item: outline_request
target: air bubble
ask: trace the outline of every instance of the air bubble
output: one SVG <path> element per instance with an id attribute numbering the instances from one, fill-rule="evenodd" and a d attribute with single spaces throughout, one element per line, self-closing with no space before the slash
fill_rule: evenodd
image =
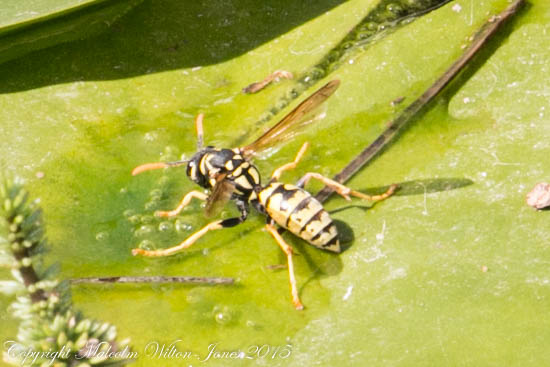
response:
<path id="1" fill-rule="evenodd" d="M 325 76 L 325 71 L 320 68 L 314 68 L 308 73 L 312 80 L 316 81 L 320 79 Z"/>
<path id="2" fill-rule="evenodd" d="M 139 215 L 130 215 L 132 216 L 128 217 L 128 221 L 133 224 L 138 224 L 141 220 L 141 216 Z"/>
<path id="3" fill-rule="evenodd" d="M 147 132 L 144 136 L 144 140 L 149 141 L 153 141 L 157 139 L 158 137 L 158 133 L 154 131 L 152 132 Z"/>
<path id="4" fill-rule="evenodd" d="M 128 188 L 126 187 L 124 187 L 119 190 L 120 194 L 127 194 L 128 192 Z"/>
<path id="5" fill-rule="evenodd" d="M 168 176 L 164 175 L 158 179 L 157 184 L 162 187 L 164 187 L 168 186 L 170 182 L 170 178 Z"/>
<path id="6" fill-rule="evenodd" d="M 139 237 L 149 234 L 153 233 L 155 230 L 155 228 L 151 225 L 144 225 L 142 226 L 134 232 L 134 236 Z"/>
<path id="7" fill-rule="evenodd" d="M 139 248 L 148 251 L 155 250 L 156 248 L 156 246 L 154 242 L 150 240 L 144 240 L 140 242 L 138 246 Z"/>
<path id="8" fill-rule="evenodd" d="M 130 217 L 134 216 L 135 213 L 134 210 L 130 209 L 128 209 L 124 211 L 123 214 L 126 218 L 130 218 Z"/>
<path id="9" fill-rule="evenodd" d="M 152 199 L 156 199 L 160 200 L 162 196 L 162 190 L 158 189 L 152 189 L 149 194 Z"/>
<path id="10" fill-rule="evenodd" d="M 295 98 L 299 95 L 298 91 L 294 88 L 292 88 L 285 94 L 285 98 L 288 100 L 296 99 Z"/>
<path id="11" fill-rule="evenodd" d="M 177 219 L 175 222 L 175 228 L 177 232 L 185 232 L 190 231 L 192 230 L 192 226 L 189 224 L 183 221 L 184 220 Z"/>
<path id="12" fill-rule="evenodd" d="M 377 29 L 377 23 L 373 22 L 369 22 L 364 25 L 365 28 L 371 31 L 373 31 Z"/>
<path id="13" fill-rule="evenodd" d="M 154 200 L 147 202 L 144 206 L 145 210 L 150 211 L 154 210 L 158 208 L 158 201 L 152 201 Z"/>
<path id="14" fill-rule="evenodd" d="M 198 295 L 196 292 L 189 292 L 189 293 L 186 297 L 186 301 L 191 304 L 198 303 L 201 299 L 202 298 L 199 293 Z"/>
<path id="15" fill-rule="evenodd" d="M 370 38 L 372 34 L 372 32 L 368 31 L 362 31 L 357 33 L 357 39 L 360 40 L 364 40 Z"/>
<path id="16" fill-rule="evenodd" d="M 163 232 L 170 231 L 174 228 L 174 226 L 171 222 L 165 221 L 163 222 L 161 222 L 158 227 L 159 231 Z"/>
<path id="17" fill-rule="evenodd" d="M 403 10 L 401 6 L 397 4 L 388 4 L 386 8 L 389 11 L 395 14 L 399 14 Z"/>
<path id="18" fill-rule="evenodd" d="M 174 146 L 173 145 L 169 145 L 164 148 L 164 153 L 167 155 L 175 155 L 178 149 Z"/>
<path id="19" fill-rule="evenodd" d="M 346 41 L 348 42 L 344 42 L 341 46 L 341 48 L 345 50 L 348 49 L 352 48 L 354 46 L 354 42 L 350 41 Z"/>
<path id="20" fill-rule="evenodd" d="M 230 309 L 226 306 L 222 308 L 219 307 L 219 306 L 215 306 L 213 312 L 215 321 L 219 324 L 222 325 L 226 325 L 230 323 L 232 319 L 232 315 Z"/>
<path id="21" fill-rule="evenodd" d="M 149 224 L 154 222 L 154 217 L 149 215 L 144 215 L 140 217 L 142 224 Z"/>
<path id="22" fill-rule="evenodd" d="M 95 237 L 97 241 L 104 241 L 108 239 L 109 235 L 108 233 L 103 231 L 104 232 L 98 232 Z"/>

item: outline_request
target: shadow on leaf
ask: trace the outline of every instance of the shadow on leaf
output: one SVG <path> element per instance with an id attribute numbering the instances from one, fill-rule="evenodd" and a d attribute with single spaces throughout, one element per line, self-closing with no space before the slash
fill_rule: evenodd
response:
<path id="1" fill-rule="evenodd" d="M 286 0 L 266 2 L 253 2 L 245 0 L 188 1 L 168 0 L 146 1 L 128 15 L 111 26 L 109 30 L 96 37 L 58 45 L 20 57 L 0 65 L 0 77 L 3 81 L 0 87 L 0 93 L 8 93 L 75 81 L 109 80 L 122 79 L 140 75 L 220 63 L 244 54 L 341 4 L 343 0 L 295 1 Z"/>

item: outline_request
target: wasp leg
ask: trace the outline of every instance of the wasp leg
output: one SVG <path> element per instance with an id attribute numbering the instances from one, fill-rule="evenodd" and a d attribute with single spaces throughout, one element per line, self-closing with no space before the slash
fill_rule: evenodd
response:
<path id="1" fill-rule="evenodd" d="M 271 223 L 266 224 L 266 228 L 269 232 L 274 238 L 287 257 L 288 268 L 290 285 L 291 291 L 292 301 L 294 305 L 297 310 L 302 310 L 304 307 L 299 298 L 294 271 L 292 255 L 293 253 L 292 248 L 286 243 L 277 230 Z"/>
<path id="2" fill-rule="evenodd" d="M 179 214 L 190 202 L 192 198 L 196 198 L 204 201 L 208 199 L 208 195 L 198 191 L 192 191 L 187 193 L 176 208 L 170 211 L 156 211 L 154 216 L 161 217 L 173 217 Z"/>
<path id="3" fill-rule="evenodd" d="M 280 167 L 274 171 L 271 178 L 278 181 L 283 172 L 289 170 L 294 169 L 302 158 L 310 143 L 306 142 L 305 142 L 300 149 L 297 154 L 293 162 L 288 163 Z"/>
<path id="4" fill-rule="evenodd" d="M 246 202 L 237 202 L 237 206 L 241 212 L 241 216 L 212 222 L 202 228 L 177 245 L 166 249 L 149 251 L 137 248 L 132 250 L 133 256 L 140 255 L 151 257 L 159 257 L 168 256 L 173 254 L 192 245 L 200 238 L 208 232 L 212 230 L 216 230 L 235 226 L 245 221 L 249 212 Z M 192 192 L 186 195 L 186 196 L 190 195 Z"/>
<path id="5" fill-rule="evenodd" d="M 293 74 L 290 72 L 282 70 L 278 70 L 267 76 L 263 81 L 253 83 L 249 85 L 241 90 L 246 94 L 252 94 L 257 92 L 263 89 L 273 81 L 277 81 L 281 78 L 289 79 L 293 79 Z"/>
<path id="6" fill-rule="evenodd" d="M 168 256 L 188 247 L 189 247 L 201 237 L 209 231 L 224 228 L 221 220 L 210 223 L 198 231 L 194 233 L 185 240 L 178 245 L 166 249 L 149 251 L 137 248 L 132 250 L 132 256 L 141 255 L 149 257 L 159 257 Z"/>
<path id="7" fill-rule="evenodd" d="M 219 229 L 232 227 L 243 222 L 245 220 L 241 217 L 236 217 L 223 220 L 220 220 L 210 223 L 198 231 L 194 233 L 185 240 L 179 244 L 175 246 L 166 249 L 150 251 L 137 248 L 132 250 L 132 254 L 135 256 L 137 255 L 141 255 L 149 257 L 159 257 L 168 256 L 187 248 L 194 244 L 198 239 L 210 231 Z"/>
<path id="8" fill-rule="evenodd" d="M 314 178 L 320 181 L 332 189 L 347 200 L 351 200 L 349 195 L 356 197 L 366 200 L 373 201 L 380 201 L 385 199 L 393 194 L 397 188 L 397 184 L 392 184 L 385 193 L 378 195 L 367 195 L 357 191 L 351 189 L 329 178 L 325 177 L 318 173 L 309 172 L 298 182 L 297 186 L 301 187 L 305 186 L 310 179 Z"/>

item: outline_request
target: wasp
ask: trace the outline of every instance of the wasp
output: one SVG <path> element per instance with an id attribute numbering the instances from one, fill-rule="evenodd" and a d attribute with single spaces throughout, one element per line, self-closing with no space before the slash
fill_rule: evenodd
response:
<path id="1" fill-rule="evenodd" d="M 299 297 L 294 273 L 293 250 L 277 230 L 275 223 L 320 249 L 336 253 L 341 251 L 337 228 L 322 204 L 303 188 L 310 179 L 317 179 L 348 200 L 352 196 L 371 201 L 377 201 L 385 199 L 395 191 L 397 185 L 391 185 L 387 191 L 380 195 L 370 196 L 353 190 L 335 181 L 314 172 L 307 173 L 296 185 L 283 183 L 279 180 L 284 171 L 294 169 L 302 158 L 308 146 L 307 142 L 303 144 L 293 161 L 275 169 L 266 185 L 262 184 L 259 170 L 252 163 L 252 158 L 259 152 L 291 138 L 298 130 L 315 120 L 306 118 L 318 106 L 334 93 L 340 84 L 338 79 L 329 82 L 305 100 L 263 135 L 249 145 L 232 149 L 222 149 L 209 146 L 203 147 L 203 114 L 199 114 L 195 120 L 197 135 L 197 151 L 190 159 L 172 162 L 149 163 L 138 166 L 132 172 L 133 176 L 149 170 L 187 165 L 186 173 L 191 180 L 200 186 L 210 190 L 210 195 L 195 190 L 186 194 L 174 210 L 154 212 L 157 217 L 175 217 L 194 199 L 206 201 L 205 213 L 209 216 L 218 211 L 227 201 L 234 200 L 241 216 L 211 222 L 191 235 L 179 244 L 170 248 L 155 250 L 133 249 L 131 254 L 152 257 L 168 256 L 191 246 L 200 238 L 210 231 L 233 227 L 245 221 L 249 214 L 250 205 L 267 218 L 266 228 L 286 255 L 292 302 L 296 309 L 303 309 L 303 305 Z"/>

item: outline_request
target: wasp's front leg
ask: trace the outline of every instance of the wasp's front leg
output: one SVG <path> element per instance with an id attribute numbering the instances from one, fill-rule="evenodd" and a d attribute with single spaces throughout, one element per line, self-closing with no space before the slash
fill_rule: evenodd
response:
<path id="1" fill-rule="evenodd" d="M 190 236 L 178 245 L 166 249 L 158 250 L 154 250 L 150 251 L 137 248 L 132 250 L 133 256 L 140 255 L 150 257 L 158 257 L 169 256 L 193 245 L 195 242 L 209 231 L 232 227 L 237 225 L 245 221 L 248 215 L 249 211 L 248 205 L 244 202 L 238 200 L 237 205 L 241 212 L 241 216 L 212 222 L 208 224 Z"/>
<path id="2" fill-rule="evenodd" d="M 197 191 L 192 191 L 187 193 L 176 208 L 170 211 L 156 211 L 154 216 L 161 217 L 172 217 L 176 216 L 190 203 L 193 198 L 196 198 L 205 201 L 208 199 L 208 195 L 204 193 Z"/>

